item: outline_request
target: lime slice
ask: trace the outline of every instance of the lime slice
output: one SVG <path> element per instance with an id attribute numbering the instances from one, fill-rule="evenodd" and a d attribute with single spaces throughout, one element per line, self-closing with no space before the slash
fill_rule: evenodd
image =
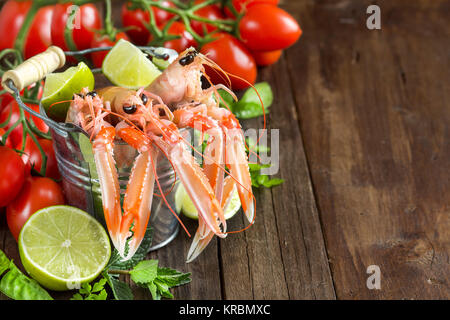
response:
<path id="1" fill-rule="evenodd" d="M 178 213 L 182 212 L 186 217 L 193 219 L 198 219 L 198 212 L 188 194 L 182 184 L 180 183 L 175 194 L 175 208 Z M 241 205 L 238 193 L 236 188 L 235 188 L 232 196 L 226 208 L 224 214 L 225 219 L 229 219 L 235 215 L 240 209 Z"/>
<path id="2" fill-rule="evenodd" d="M 111 252 L 109 237 L 99 222 L 82 210 L 68 206 L 53 206 L 38 211 L 26 222 L 20 233 L 18 241 L 21 260 L 26 271 L 43 286 L 49 289 L 60 291 L 79 288 L 81 284 L 94 280 L 102 271 L 108 263 Z"/>
<path id="3" fill-rule="evenodd" d="M 47 75 L 45 83 L 41 102 L 45 109 L 47 116 L 57 121 L 64 121 L 66 116 L 67 111 L 70 106 L 70 102 L 56 103 L 73 99 L 72 98 L 74 93 L 79 93 L 83 88 L 87 87 L 91 90 L 93 90 L 95 81 L 94 80 L 94 76 L 88 66 L 85 63 L 81 62 L 75 67 L 71 67 L 61 73 L 52 73 Z"/>
<path id="4" fill-rule="evenodd" d="M 136 89 L 147 86 L 157 77 L 161 74 L 157 67 L 153 64 L 141 50 L 126 40 L 120 39 L 110 51 L 105 58 L 102 65 L 102 72 L 113 84 L 132 89 Z"/>

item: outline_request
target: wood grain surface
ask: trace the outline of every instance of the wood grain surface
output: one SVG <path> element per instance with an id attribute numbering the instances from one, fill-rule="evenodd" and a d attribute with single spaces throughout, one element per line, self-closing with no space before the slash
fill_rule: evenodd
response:
<path id="1" fill-rule="evenodd" d="M 268 129 L 279 129 L 280 145 L 280 172 L 275 176 L 284 179 L 286 183 L 272 189 L 253 189 L 257 200 L 256 223 L 249 230 L 220 240 L 214 239 L 198 259 L 188 265 L 184 263 L 190 240 L 182 231 L 173 242 L 148 256 L 159 259 L 161 265 L 192 273 L 192 283 L 172 290 L 177 299 L 450 299 L 449 261 L 450 167 L 450 41 L 450 1 L 404 0 L 369 1 L 365 0 L 282 0 L 279 5 L 292 14 L 300 23 L 304 32 L 299 42 L 284 52 L 278 64 L 260 70 L 259 80 L 271 83 L 275 98 L 267 123 Z M 16 244 L 7 228 L 3 213 L 0 217 L 0 248 L 20 265 Z M 381 8 L 382 30 L 369 30 L 366 26 L 366 7 L 375 3 Z M 381 290 L 367 288 L 367 268 L 372 265 L 379 266 L 381 273 Z M 241 214 L 230 220 L 229 228 L 234 230 L 244 227 L 245 221 Z M 244 128 L 263 128 L 262 118 L 243 121 Z M 148 291 L 133 286 L 135 299 L 151 299 Z M 195 222 L 183 219 L 191 232 L 196 230 Z M 51 293 L 56 298 L 70 298 L 70 293 Z M 114 15 L 119 20 L 119 9 L 116 1 Z"/>

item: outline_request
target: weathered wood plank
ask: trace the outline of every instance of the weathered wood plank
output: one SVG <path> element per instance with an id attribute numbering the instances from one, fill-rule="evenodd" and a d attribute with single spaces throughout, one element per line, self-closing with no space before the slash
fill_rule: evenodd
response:
<path id="1" fill-rule="evenodd" d="M 335 299 L 334 291 L 318 215 L 297 120 L 297 113 L 293 97 L 286 61 L 283 57 L 276 65 L 261 71 L 260 79 L 270 82 L 274 91 L 275 101 L 268 118 L 268 129 L 279 129 L 280 143 L 280 177 L 285 179 L 285 183 L 270 190 L 265 189 L 259 190 L 254 188 L 257 204 L 255 225 L 245 232 L 245 236 L 230 235 L 225 241 L 220 240 L 224 280 L 225 297 L 229 299 L 243 299 L 247 298 L 264 299 Z M 262 119 L 245 121 L 244 128 L 262 128 Z M 288 67 L 299 68 L 296 64 Z M 236 229 L 243 226 L 232 226 Z"/>
<path id="2" fill-rule="evenodd" d="M 365 26 L 366 8 L 372 1 L 323 1 L 319 2 L 305 2 L 297 6 L 297 15 L 305 30 L 302 46 L 297 46 L 286 54 L 290 65 L 297 64 L 298 68 L 290 68 L 307 156 L 316 193 L 337 295 L 340 299 L 447 299 L 449 295 L 449 218 L 450 198 L 448 194 L 449 148 L 449 61 L 450 44 L 448 38 L 450 31 L 448 24 L 450 5 L 448 1 L 377 1 L 382 13 L 382 31 L 369 31 Z M 366 286 L 366 267 L 377 264 L 381 270 L 381 290 L 369 290 Z"/>

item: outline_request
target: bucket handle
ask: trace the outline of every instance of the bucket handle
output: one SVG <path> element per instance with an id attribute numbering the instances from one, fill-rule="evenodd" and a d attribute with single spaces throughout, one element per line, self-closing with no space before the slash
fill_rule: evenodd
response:
<path id="1" fill-rule="evenodd" d="M 14 94 L 14 90 L 7 84 L 10 80 L 19 92 L 28 86 L 45 78 L 46 75 L 64 66 L 66 60 L 65 55 L 63 50 L 55 46 L 51 46 L 45 51 L 25 61 L 14 69 L 5 72 L 2 78 L 2 85 L 9 93 Z"/>
<path id="2" fill-rule="evenodd" d="M 56 122 L 46 117 L 35 111 L 23 103 L 20 96 L 20 91 L 32 84 L 45 78 L 47 75 L 64 66 L 66 59 L 64 52 L 62 49 L 56 46 L 51 46 L 45 51 L 28 59 L 14 69 L 8 71 L 3 74 L 1 82 L 4 89 L 13 95 L 19 106 L 32 115 L 43 120 L 49 126 L 61 133 L 65 130 Z"/>

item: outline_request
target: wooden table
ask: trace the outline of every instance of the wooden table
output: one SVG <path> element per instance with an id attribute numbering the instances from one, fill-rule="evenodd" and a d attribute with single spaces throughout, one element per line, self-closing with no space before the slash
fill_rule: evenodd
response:
<path id="1" fill-rule="evenodd" d="M 189 264 L 184 263 L 190 240 L 182 232 L 170 245 L 149 256 L 158 259 L 162 265 L 192 273 L 192 283 L 172 291 L 177 299 L 448 299 L 450 295 L 449 283 L 450 145 L 450 26 L 450 1 L 367 0 L 282 0 L 281 5 L 299 21 L 304 31 L 300 41 L 284 53 L 280 61 L 274 66 L 261 70 L 259 80 L 269 81 L 274 91 L 275 101 L 268 119 L 268 129 L 280 129 L 280 173 L 276 176 L 285 179 L 285 183 L 272 189 L 255 189 L 257 204 L 256 224 L 247 231 L 221 240 L 215 239 L 197 260 Z M 5 219 L 0 217 L 0 248 L 19 261 L 15 242 L 7 230 Z M 366 26 L 366 8 L 375 3 L 381 8 L 381 30 L 369 30 Z M 367 288 L 368 266 L 378 266 L 381 274 L 380 290 Z M 232 230 L 244 226 L 244 218 L 240 216 L 230 220 Z M 150 299 L 148 292 L 135 287 L 136 299 Z M 262 119 L 244 122 L 246 128 L 262 127 Z M 184 219 L 190 230 L 195 231 L 195 224 Z"/>

